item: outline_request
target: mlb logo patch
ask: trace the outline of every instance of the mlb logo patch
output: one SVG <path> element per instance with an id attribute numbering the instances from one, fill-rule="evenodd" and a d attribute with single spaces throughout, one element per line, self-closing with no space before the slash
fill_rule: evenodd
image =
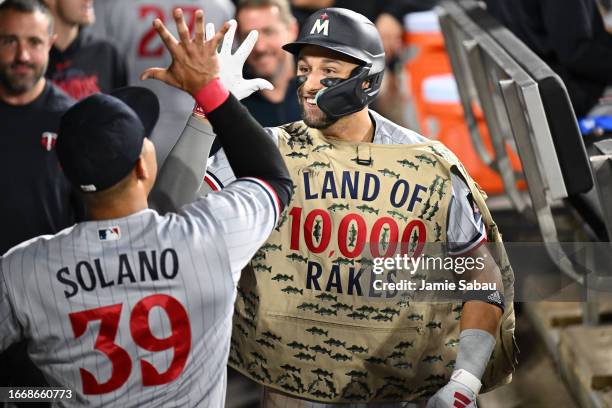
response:
<path id="1" fill-rule="evenodd" d="M 41 136 L 40 142 L 44 149 L 48 151 L 50 151 L 54 149 L 57 139 L 58 135 L 56 133 L 50 132 L 43 132 Z"/>
<path id="2" fill-rule="evenodd" d="M 111 227 L 103 229 L 99 229 L 98 232 L 100 241 L 113 241 L 118 240 L 121 238 L 121 234 L 120 229 L 118 226 L 113 226 L 115 227 Z"/>

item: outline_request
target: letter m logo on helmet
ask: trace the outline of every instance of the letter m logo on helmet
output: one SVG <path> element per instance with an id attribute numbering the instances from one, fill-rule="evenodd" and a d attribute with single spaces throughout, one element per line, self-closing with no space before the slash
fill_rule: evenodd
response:
<path id="1" fill-rule="evenodd" d="M 316 20 L 310 32 L 310 34 L 321 34 L 321 33 L 325 36 L 329 36 L 329 20 L 328 15 L 325 13 L 320 16 L 320 18 Z"/>

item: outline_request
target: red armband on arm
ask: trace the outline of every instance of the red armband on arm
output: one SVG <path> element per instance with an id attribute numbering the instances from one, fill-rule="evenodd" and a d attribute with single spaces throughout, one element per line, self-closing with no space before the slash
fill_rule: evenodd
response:
<path id="1" fill-rule="evenodd" d="M 192 96 L 195 98 L 196 104 L 194 108 L 194 113 L 199 114 L 208 114 L 217 108 L 226 101 L 229 96 L 229 92 L 222 84 L 219 78 L 216 78 L 207 84 L 199 91 Z"/>

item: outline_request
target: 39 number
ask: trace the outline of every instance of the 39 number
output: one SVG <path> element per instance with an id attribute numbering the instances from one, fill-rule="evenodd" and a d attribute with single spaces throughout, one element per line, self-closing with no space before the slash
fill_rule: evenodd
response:
<path id="1" fill-rule="evenodd" d="M 129 326 L 132 338 L 138 346 L 148 351 L 156 352 L 173 349 L 173 358 L 167 370 L 161 373 L 149 362 L 145 360 L 140 360 L 143 386 L 154 386 L 168 383 L 178 378 L 186 364 L 191 345 L 191 331 L 187 312 L 181 303 L 170 295 L 156 294 L 144 298 L 135 305 L 130 316 Z M 94 348 L 107 356 L 112 366 L 112 374 L 107 381 L 101 382 L 88 370 L 80 368 L 80 372 L 84 394 L 91 395 L 108 393 L 117 389 L 127 382 L 133 366 L 131 358 L 127 351 L 115 343 L 121 315 L 122 303 L 68 314 L 76 340 L 86 332 L 89 322 L 100 321 L 99 332 L 96 339 Z M 149 323 L 149 313 L 154 307 L 158 307 L 166 312 L 173 333 L 167 338 L 158 338 L 152 332 Z"/>

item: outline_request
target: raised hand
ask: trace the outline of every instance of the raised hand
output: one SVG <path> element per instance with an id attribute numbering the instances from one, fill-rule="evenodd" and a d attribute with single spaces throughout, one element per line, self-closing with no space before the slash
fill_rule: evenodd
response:
<path id="1" fill-rule="evenodd" d="M 244 64 L 248 56 L 251 52 L 258 38 L 258 33 L 255 29 L 251 31 L 233 55 L 232 52 L 232 47 L 234 40 L 237 24 L 235 20 L 229 20 L 229 28 L 223 39 L 223 43 L 220 50 L 217 55 L 219 60 L 221 81 L 226 88 L 239 100 L 247 97 L 258 90 L 265 89 L 273 89 L 273 85 L 266 80 L 261 78 L 248 80 L 244 79 L 242 74 Z M 208 41 L 214 38 L 215 32 L 214 26 L 211 22 L 206 25 L 206 40 Z"/>
<path id="2" fill-rule="evenodd" d="M 158 18 L 152 23 L 172 57 L 172 64 L 167 68 L 150 68 L 144 71 L 141 76 L 142 81 L 149 78 L 156 79 L 183 90 L 193 95 L 200 91 L 206 84 L 215 78 L 220 77 L 219 59 L 216 49 L 231 25 L 227 23 L 215 34 L 209 33 L 210 40 L 205 41 L 204 24 L 204 14 L 202 10 L 196 11 L 195 20 L 194 37 L 191 37 L 181 9 L 177 8 L 173 13 L 180 42 L 171 34 Z"/>

